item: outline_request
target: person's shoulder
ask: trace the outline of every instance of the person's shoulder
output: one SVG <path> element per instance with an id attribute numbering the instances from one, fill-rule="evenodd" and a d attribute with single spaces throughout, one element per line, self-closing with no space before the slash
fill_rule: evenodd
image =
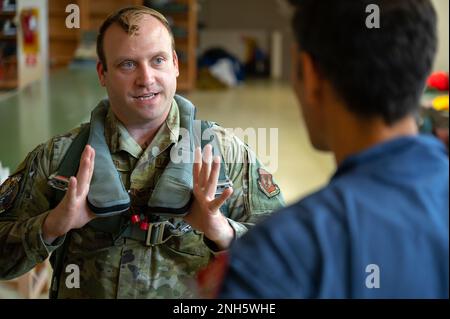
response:
<path id="1" fill-rule="evenodd" d="M 83 130 L 88 129 L 89 123 L 84 123 L 62 134 L 55 135 L 46 142 L 40 145 L 40 147 L 50 162 L 50 170 L 54 170 L 59 164 L 69 148 L 72 143 L 75 139 Z"/>
<path id="2" fill-rule="evenodd" d="M 222 155 L 224 156 L 225 162 L 230 163 L 242 163 L 244 155 L 244 152 L 248 152 L 251 151 L 250 147 L 245 143 L 241 139 L 238 135 L 235 129 L 228 128 L 222 127 L 219 123 L 211 121 L 206 121 L 217 139 L 218 146 L 220 147 Z"/>
<path id="3" fill-rule="evenodd" d="M 12 174 L 13 175 L 22 171 L 33 162 L 38 163 L 50 171 L 54 170 L 59 164 L 67 150 L 73 141 L 83 129 L 85 129 L 88 123 L 84 123 L 79 126 L 65 133 L 56 135 L 44 142 L 38 145 L 28 153 L 24 160 L 16 167 Z"/>
<path id="4" fill-rule="evenodd" d="M 274 221 L 277 222 L 289 223 L 295 219 L 307 219 L 317 217 L 321 214 L 328 212 L 330 209 L 330 205 L 331 197 L 334 197 L 332 192 L 329 191 L 329 189 L 324 188 L 320 190 L 301 199 L 296 202 L 289 205 L 283 208 L 273 215 L 276 220 Z"/>
<path id="5" fill-rule="evenodd" d="M 88 128 L 89 123 L 84 123 L 64 133 L 56 135 L 52 137 L 46 142 L 45 141 L 44 146 L 50 149 L 55 149 L 55 148 L 64 152 L 68 148 L 75 138 L 79 135 L 81 131 L 87 128 Z"/>
<path id="6" fill-rule="evenodd" d="M 233 133 L 231 129 L 228 129 L 222 126 L 218 123 L 213 121 L 205 121 L 211 128 L 211 129 L 217 137 L 219 141 L 219 143 L 224 143 L 239 142 L 241 141 L 233 141 L 234 138 L 235 140 L 235 136 L 234 131 Z"/>
<path id="7" fill-rule="evenodd" d="M 312 214 L 323 213 L 331 211 L 335 211 L 335 207 L 336 203 L 342 199 L 342 192 L 346 188 L 343 189 L 339 183 L 329 183 L 322 188 L 312 193 L 307 195 L 290 207 L 292 210 L 296 210 L 304 212 L 304 214 Z"/>
<path id="8" fill-rule="evenodd" d="M 345 213 L 345 204 L 341 202 L 342 196 L 340 190 L 333 185 L 328 185 L 323 188 L 275 212 L 270 216 L 259 224 L 255 226 L 256 230 L 260 228 L 260 232 L 268 235 L 271 237 L 286 237 L 284 238 L 297 237 L 300 230 L 306 236 L 319 229 L 325 229 L 329 227 L 338 227 L 335 225 L 343 225 L 342 221 L 346 218 Z"/>
<path id="9" fill-rule="evenodd" d="M 53 136 L 47 143 L 60 143 L 64 144 L 66 143 L 70 143 L 79 135 L 82 130 L 86 129 L 89 125 L 89 123 L 83 123 L 78 126 L 64 133 Z"/>
<path id="10" fill-rule="evenodd" d="M 414 151 L 422 157 L 423 157 L 422 162 L 433 162 L 433 167 L 438 165 L 447 170 L 449 169 L 448 162 L 449 164 L 448 150 L 443 142 L 434 136 L 421 134 L 416 137 L 416 147 Z"/>
<path id="11" fill-rule="evenodd" d="M 307 208 L 301 200 L 272 214 L 256 225 L 240 239 L 235 242 L 231 248 L 231 258 L 251 269 L 250 273 L 257 270 L 263 273 L 267 279 L 274 278 L 290 278 L 290 282 L 278 282 L 281 286 L 286 287 L 299 282 L 301 277 L 306 273 L 308 278 L 313 274 L 319 263 L 322 250 L 323 237 L 327 236 L 328 225 L 323 225 L 323 220 L 317 219 L 315 212 Z M 333 241 L 337 245 L 342 242 L 334 238 L 342 238 L 341 232 L 339 236 L 333 236 Z M 304 270 L 299 273 L 293 269 L 299 270 L 302 266 Z M 303 283 L 309 282 L 305 277 Z"/>

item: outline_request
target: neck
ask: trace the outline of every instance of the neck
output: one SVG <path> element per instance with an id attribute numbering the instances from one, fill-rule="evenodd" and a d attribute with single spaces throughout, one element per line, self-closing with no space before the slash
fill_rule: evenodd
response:
<path id="1" fill-rule="evenodd" d="M 140 145 L 142 149 L 146 149 L 148 145 L 150 145 L 151 142 L 157 133 L 159 129 L 163 123 L 156 127 L 145 127 L 139 126 L 135 127 L 131 126 L 126 126 L 127 129 L 132 138 Z"/>
<path id="2" fill-rule="evenodd" d="M 163 115 L 157 118 L 152 120 L 136 119 L 133 121 L 130 120 L 126 121 L 126 117 L 122 117 L 121 114 L 114 113 L 116 117 L 125 127 L 132 138 L 140 145 L 142 149 L 146 149 L 156 135 L 158 131 L 165 122 L 169 113 L 170 109 L 168 109 Z"/>
<path id="3" fill-rule="evenodd" d="M 331 139 L 330 148 L 334 152 L 336 161 L 338 165 L 346 158 L 351 155 L 358 153 L 373 146 L 399 137 L 417 135 L 418 129 L 414 117 L 410 116 L 404 118 L 389 126 L 380 118 L 362 120 L 352 115 L 344 119 L 336 122 Z"/>

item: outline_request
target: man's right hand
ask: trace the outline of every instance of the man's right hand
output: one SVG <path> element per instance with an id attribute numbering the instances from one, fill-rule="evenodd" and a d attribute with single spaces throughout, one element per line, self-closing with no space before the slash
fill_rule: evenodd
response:
<path id="1" fill-rule="evenodd" d="M 76 177 L 70 177 L 68 189 L 62 200 L 54 209 L 50 211 L 45 220 L 42 227 L 42 237 L 46 243 L 51 243 L 58 237 L 62 236 L 72 229 L 80 228 L 96 217 L 88 207 L 87 202 L 87 197 L 94 168 L 95 150 L 87 144 L 81 156 L 79 169 Z"/>

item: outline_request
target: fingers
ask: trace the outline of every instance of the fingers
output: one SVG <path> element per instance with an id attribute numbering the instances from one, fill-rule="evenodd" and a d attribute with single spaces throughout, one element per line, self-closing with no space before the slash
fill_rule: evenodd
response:
<path id="1" fill-rule="evenodd" d="M 200 147 L 196 147 L 195 150 L 194 156 L 195 156 L 193 168 L 193 182 L 194 186 L 198 185 L 199 181 L 199 174 L 202 166 L 201 159 L 201 151 Z"/>
<path id="2" fill-rule="evenodd" d="M 93 168 L 94 164 L 93 162 L 93 158 L 95 155 L 93 148 L 88 145 L 87 144 L 81 156 L 79 169 L 77 175 L 77 185 L 78 183 L 77 191 L 77 195 L 82 195 L 86 190 L 89 186 L 90 180 L 92 176 Z"/>
<path id="3" fill-rule="evenodd" d="M 92 151 L 91 150 L 90 165 L 91 163 L 88 177 L 87 185 L 88 184 L 89 186 L 93 175 L 95 165 L 95 150 L 90 146 L 88 147 L 90 147 Z"/>
<path id="4" fill-rule="evenodd" d="M 215 212 L 219 210 L 219 209 L 224 203 L 232 194 L 233 192 L 233 188 L 231 187 L 227 188 L 226 188 L 220 196 L 212 201 L 210 203 L 209 207 L 210 211 Z"/>
<path id="5" fill-rule="evenodd" d="M 211 172 L 206 185 L 205 186 L 205 191 L 208 197 L 209 196 L 214 197 L 215 191 L 216 193 L 218 179 L 220 170 L 221 160 L 219 156 L 215 156 L 213 159 L 213 163 L 212 165 Z"/>
<path id="6" fill-rule="evenodd" d="M 202 166 L 199 175 L 199 179 L 198 183 L 200 187 L 205 188 L 207 184 L 209 178 L 211 167 L 212 150 L 212 146 L 209 144 L 205 146 L 204 151 L 202 162 Z"/>
<path id="7" fill-rule="evenodd" d="M 69 201 L 69 204 L 75 202 L 77 193 L 77 179 L 73 176 L 69 178 L 69 180 L 68 189 L 65 196 L 66 196 L 68 201 Z"/>

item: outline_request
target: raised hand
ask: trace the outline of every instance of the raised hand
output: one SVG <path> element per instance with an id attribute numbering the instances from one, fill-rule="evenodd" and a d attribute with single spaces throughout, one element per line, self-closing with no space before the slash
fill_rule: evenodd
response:
<path id="1" fill-rule="evenodd" d="M 234 232 L 227 220 L 221 213 L 219 209 L 223 204 L 231 195 L 233 191 L 231 187 L 226 189 L 219 197 L 215 198 L 215 194 L 220 170 L 220 157 L 217 156 L 212 159 L 212 147 L 208 144 L 204 149 L 204 158 L 202 159 L 201 151 L 198 146 L 195 150 L 195 161 L 193 167 L 194 200 L 189 213 L 184 219 L 188 223 L 195 229 L 204 233 L 206 237 L 214 242 L 220 249 L 224 249 L 228 247 L 234 236 Z"/>
<path id="2" fill-rule="evenodd" d="M 44 222 L 42 228 L 43 239 L 47 242 L 52 242 L 56 238 L 63 235 L 72 229 L 81 228 L 95 217 L 88 207 L 87 202 L 87 197 L 94 168 L 95 150 L 87 144 L 81 156 L 79 169 L 76 177 L 70 177 L 68 189 L 61 202 L 49 213 Z"/>

